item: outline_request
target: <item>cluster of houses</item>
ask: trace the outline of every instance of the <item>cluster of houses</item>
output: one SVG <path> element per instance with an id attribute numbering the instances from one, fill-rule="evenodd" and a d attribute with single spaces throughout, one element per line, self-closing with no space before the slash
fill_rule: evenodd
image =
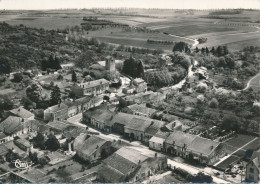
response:
<path id="1" fill-rule="evenodd" d="M 201 163 L 212 164 L 225 154 L 223 144 L 221 143 L 182 132 L 182 124 L 178 120 L 168 123 L 159 120 L 151 119 L 150 117 L 154 110 L 152 110 L 142 105 L 135 104 L 127 107 L 128 113 L 120 112 L 114 112 L 105 107 L 99 107 L 91 109 L 83 113 L 83 122 L 104 132 L 120 134 L 127 139 L 140 141 L 147 145 L 154 150 L 180 156 L 186 159 L 193 159 L 197 160 Z"/>

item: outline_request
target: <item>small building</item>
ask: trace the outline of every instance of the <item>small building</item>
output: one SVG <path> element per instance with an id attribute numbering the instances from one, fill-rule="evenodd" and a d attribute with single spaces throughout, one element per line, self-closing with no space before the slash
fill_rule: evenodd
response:
<path id="1" fill-rule="evenodd" d="M 8 137 L 4 132 L 0 132 L 0 144 L 5 143 L 7 140 L 8 142 Z"/>
<path id="2" fill-rule="evenodd" d="M 98 136 L 94 135 L 90 136 L 90 137 L 85 134 L 80 134 L 74 141 L 73 148 L 74 146 L 74 151 L 76 151 L 76 154 L 82 159 L 91 163 L 93 163 L 101 159 L 102 158 L 106 157 L 110 154 L 112 150 L 111 149 L 112 142 L 108 140 L 106 140 Z"/>
<path id="3" fill-rule="evenodd" d="M 164 146 L 164 142 L 166 138 L 170 135 L 170 132 L 164 132 L 159 130 L 149 141 L 149 148 L 152 149 L 159 151 L 161 151 L 165 152 Z"/>
<path id="4" fill-rule="evenodd" d="M 71 85 L 71 90 L 74 95 L 75 93 L 75 96 L 80 97 L 89 95 L 93 95 L 95 96 L 103 93 L 107 90 L 109 89 L 109 81 L 108 81 L 105 79 L 98 79 L 100 80 L 90 81 L 85 83 L 75 84 L 72 87 Z"/>
<path id="5" fill-rule="evenodd" d="M 26 121 L 29 120 L 33 120 L 34 118 L 34 114 L 27 110 L 22 107 L 20 107 L 15 109 L 9 110 L 9 114 L 12 116 L 16 116 L 22 118 Z"/>
<path id="6" fill-rule="evenodd" d="M 137 78 L 133 80 L 133 84 L 135 87 L 135 91 L 138 93 L 142 92 L 146 92 L 147 90 L 147 84 L 144 80 L 140 78 Z"/>
<path id="7" fill-rule="evenodd" d="M 68 118 L 68 106 L 66 104 L 62 103 L 55 105 L 50 107 L 45 110 L 44 111 L 44 120 L 49 121 L 60 120 L 64 120 Z"/>
<path id="8" fill-rule="evenodd" d="M 101 167 L 98 172 L 98 180 L 102 182 L 114 183 L 125 182 L 141 182 L 160 171 L 165 170 L 167 166 L 167 160 L 165 156 L 154 152 L 150 150 L 138 149 L 132 146 L 127 146 L 121 148 L 103 161 Z"/>
<path id="9" fill-rule="evenodd" d="M 21 118 L 16 116 L 10 116 L 2 122 L 0 124 L 0 132 L 4 133 L 7 137 L 3 138 L 5 139 L 5 141 L 13 140 L 14 138 L 15 137 L 20 135 L 25 134 L 28 132 L 28 128 L 26 128 L 24 119 Z"/>
<path id="10" fill-rule="evenodd" d="M 18 139 L 14 140 L 14 144 L 21 149 L 26 152 L 29 153 L 31 147 L 32 147 L 29 141 L 25 139 L 21 138 L 23 139 Z"/>
<path id="11" fill-rule="evenodd" d="M 145 106 L 147 105 L 143 104 L 132 104 L 134 105 L 130 105 L 124 108 L 122 111 L 123 112 L 136 115 L 147 117 L 151 117 L 156 111 L 155 109 L 149 108 Z"/>
<path id="12" fill-rule="evenodd" d="M 143 117 L 133 117 L 129 122 L 124 128 L 125 136 L 131 140 L 134 140 L 145 141 L 145 132 L 147 128 L 151 125 L 152 121 L 149 120 Z"/>
<path id="13" fill-rule="evenodd" d="M 258 152 L 254 152 L 251 158 L 252 158 L 248 163 L 246 166 L 245 180 L 248 182 L 250 182 L 259 183 L 260 181 L 260 155 L 259 150 Z"/>

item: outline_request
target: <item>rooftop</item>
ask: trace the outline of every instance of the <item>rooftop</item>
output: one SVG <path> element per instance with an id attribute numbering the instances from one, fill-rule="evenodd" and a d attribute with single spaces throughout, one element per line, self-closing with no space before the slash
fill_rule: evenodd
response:
<path id="1" fill-rule="evenodd" d="M 186 147 L 187 146 L 191 144 L 192 142 L 196 137 L 196 136 L 191 134 L 180 132 L 182 131 L 176 131 L 172 132 L 166 139 L 165 142 L 169 144 L 173 144 L 174 141 L 174 145 L 181 147 L 183 147 L 185 143 Z"/>
<path id="2" fill-rule="evenodd" d="M 86 135 L 82 134 L 80 136 L 75 139 L 74 145 L 74 149 L 83 153 L 84 155 L 89 156 L 93 154 L 96 150 L 107 142 L 109 141 L 97 136 L 93 135 L 88 138 Z"/>
<path id="3" fill-rule="evenodd" d="M 83 88 L 92 88 L 98 86 L 102 84 L 107 84 L 110 82 L 105 79 L 98 79 L 100 80 L 91 81 L 84 83 L 80 83 L 79 86 Z"/>
<path id="4" fill-rule="evenodd" d="M 34 116 L 34 114 L 27 110 L 22 107 L 21 107 L 14 109 L 10 110 L 11 113 L 22 118 L 29 118 L 33 116 Z"/>
<path id="5" fill-rule="evenodd" d="M 68 108 L 68 106 L 63 103 L 61 103 L 50 107 L 45 110 L 48 112 L 55 112 Z"/>
<path id="6" fill-rule="evenodd" d="M 154 113 L 155 111 L 156 113 L 156 110 L 151 108 L 149 108 L 142 104 L 143 105 L 136 104 L 134 104 L 127 107 L 133 111 L 136 111 L 140 113 L 150 115 Z"/>
<path id="7" fill-rule="evenodd" d="M 4 132 L 5 134 L 9 134 L 9 135 L 21 130 L 22 130 L 23 126 L 22 125 L 22 118 L 14 116 L 10 116 L 2 122 L 0 124 L 0 131 Z"/>

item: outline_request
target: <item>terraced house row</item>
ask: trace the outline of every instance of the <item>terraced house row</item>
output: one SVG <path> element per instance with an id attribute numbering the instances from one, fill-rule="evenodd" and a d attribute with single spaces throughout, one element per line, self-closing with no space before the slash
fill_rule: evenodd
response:
<path id="1" fill-rule="evenodd" d="M 182 126 L 177 122 L 179 121 L 168 123 L 161 121 L 157 120 L 146 117 L 133 114 L 129 114 L 120 112 L 114 112 L 109 110 L 104 107 L 98 108 L 93 108 L 83 113 L 83 122 L 88 125 L 96 128 L 104 132 L 109 133 L 115 133 L 121 135 L 125 138 L 129 140 L 136 140 L 140 141 L 149 146 L 149 148 L 155 150 L 164 152 L 173 155 L 177 155 L 182 157 L 186 159 L 193 159 L 198 161 L 201 163 L 209 164 L 213 163 L 224 155 L 224 147 L 222 143 L 203 138 L 197 136 L 182 132 Z"/>

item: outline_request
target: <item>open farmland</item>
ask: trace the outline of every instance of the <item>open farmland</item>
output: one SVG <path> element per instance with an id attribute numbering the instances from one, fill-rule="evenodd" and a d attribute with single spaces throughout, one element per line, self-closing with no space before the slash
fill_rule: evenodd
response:
<path id="1" fill-rule="evenodd" d="M 148 44 L 147 41 L 148 39 L 155 40 L 166 41 L 170 41 L 177 42 L 182 41 L 185 39 L 172 37 L 171 36 L 163 34 L 164 33 L 151 33 L 135 32 L 131 32 L 123 31 L 120 29 L 103 29 L 105 30 L 93 31 L 89 32 L 89 34 L 84 36 L 100 39 L 99 40 L 101 41 L 110 43 L 128 45 L 126 46 L 142 47 L 151 49 L 155 49 L 172 50 L 173 46 L 173 44 L 168 45 L 160 44 Z M 189 40 L 185 41 L 190 44 L 193 44 L 193 42 Z"/>

